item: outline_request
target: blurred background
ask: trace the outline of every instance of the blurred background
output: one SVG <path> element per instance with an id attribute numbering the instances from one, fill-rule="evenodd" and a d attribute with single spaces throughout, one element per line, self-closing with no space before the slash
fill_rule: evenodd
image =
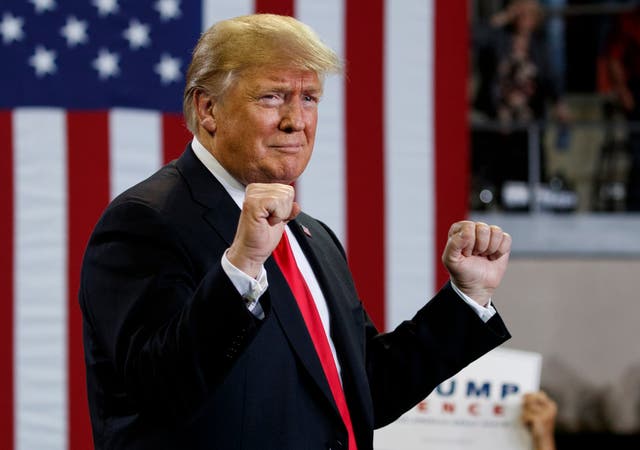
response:
<path id="1" fill-rule="evenodd" d="M 637 323 L 640 313 L 637 279 L 640 269 L 640 11 L 638 2 L 561 0 L 519 1 L 478 0 L 470 2 L 470 43 L 469 109 L 471 168 L 469 207 L 471 218 L 500 224 L 514 234 L 513 260 L 500 295 L 499 309 L 515 332 L 509 346 L 543 353 L 542 387 L 559 403 L 558 427 L 561 443 L 579 448 L 637 448 L 640 425 L 640 334 Z"/>

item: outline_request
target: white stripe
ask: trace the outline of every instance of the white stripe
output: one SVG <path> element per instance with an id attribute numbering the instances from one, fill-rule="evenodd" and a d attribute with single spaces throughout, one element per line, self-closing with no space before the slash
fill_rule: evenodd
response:
<path id="1" fill-rule="evenodd" d="M 346 229 L 345 199 L 346 195 L 344 132 L 344 76 L 329 76 L 325 82 L 323 97 L 319 107 L 319 116 L 314 155 L 304 174 L 297 184 L 298 198 L 304 210 L 328 224 L 343 243 L 345 243 Z M 312 27 L 327 45 L 336 51 L 341 59 L 344 54 L 344 7 L 343 0 L 329 0 L 320 2 L 316 0 L 297 0 L 295 6 L 297 18 Z"/>
<path id="2" fill-rule="evenodd" d="M 235 0 L 231 1 L 227 0 L 204 0 L 202 4 L 202 30 L 205 30 L 215 23 L 221 20 L 243 15 L 252 14 L 254 11 L 254 0 Z"/>
<path id="3" fill-rule="evenodd" d="M 163 160 L 162 151 L 162 126 L 160 113 L 150 111 L 127 109 L 115 109 L 110 112 L 109 121 L 110 145 L 110 194 L 112 199 L 128 188 L 138 183 L 152 174 L 161 166 Z"/>
<path id="4" fill-rule="evenodd" d="M 15 270 L 14 274 L 15 292 L 14 333 L 15 373 L 15 433 L 17 450 L 61 450 L 67 448 L 67 229 L 66 202 L 67 189 L 66 124 L 65 115 L 61 110 L 40 108 L 18 109 L 14 114 L 15 236 Z"/>
<path id="5" fill-rule="evenodd" d="M 433 204 L 434 198 L 432 108 L 432 36 L 433 20 L 432 1 L 416 0 L 397 1 L 387 0 L 385 6 L 385 128 L 386 227 L 386 328 L 392 328 L 403 320 L 409 319 L 433 292 L 434 267 L 433 262 L 434 248 L 433 237 L 434 231 Z"/>

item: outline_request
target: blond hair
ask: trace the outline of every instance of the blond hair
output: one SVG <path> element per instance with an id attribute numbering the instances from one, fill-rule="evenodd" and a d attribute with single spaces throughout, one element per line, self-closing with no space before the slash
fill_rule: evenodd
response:
<path id="1" fill-rule="evenodd" d="M 186 75 L 186 84 L 183 99 L 183 112 L 187 126 L 191 132 L 196 133 L 198 125 L 198 120 L 193 103 L 193 94 L 198 91 L 202 91 L 215 98 L 220 98 L 241 72 L 249 68 L 278 66 L 314 71 L 322 79 L 327 73 L 340 73 L 342 64 L 335 52 L 323 43 L 311 28 L 292 17 L 269 14 L 255 14 L 221 21 L 215 24 L 202 34 L 194 50 L 191 62 Z"/>

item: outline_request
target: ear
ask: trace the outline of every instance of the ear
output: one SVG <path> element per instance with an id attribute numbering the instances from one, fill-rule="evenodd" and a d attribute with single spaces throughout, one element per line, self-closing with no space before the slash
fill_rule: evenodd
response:
<path id="1" fill-rule="evenodd" d="M 202 91 L 195 91 L 193 95 L 193 100 L 198 120 L 199 125 L 211 134 L 215 133 L 217 126 L 213 112 L 214 106 L 214 101 L 209 95 Z"/>

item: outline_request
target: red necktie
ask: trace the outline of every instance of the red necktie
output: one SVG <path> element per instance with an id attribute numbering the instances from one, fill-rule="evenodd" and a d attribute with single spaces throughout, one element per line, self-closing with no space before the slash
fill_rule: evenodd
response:
<path id="1" fill-rule="evenodd" d="M 291 290 L 295 297 L 321 363 L 322 367 L 338 409 L 348 432 L 348 450 L 357 450 L 353 429 L 344 393 L 328 339 L 311 293 L 296 263 L 285 230 L 278 245 L 273 252 L 273 256 L 289 285 Z"/>

